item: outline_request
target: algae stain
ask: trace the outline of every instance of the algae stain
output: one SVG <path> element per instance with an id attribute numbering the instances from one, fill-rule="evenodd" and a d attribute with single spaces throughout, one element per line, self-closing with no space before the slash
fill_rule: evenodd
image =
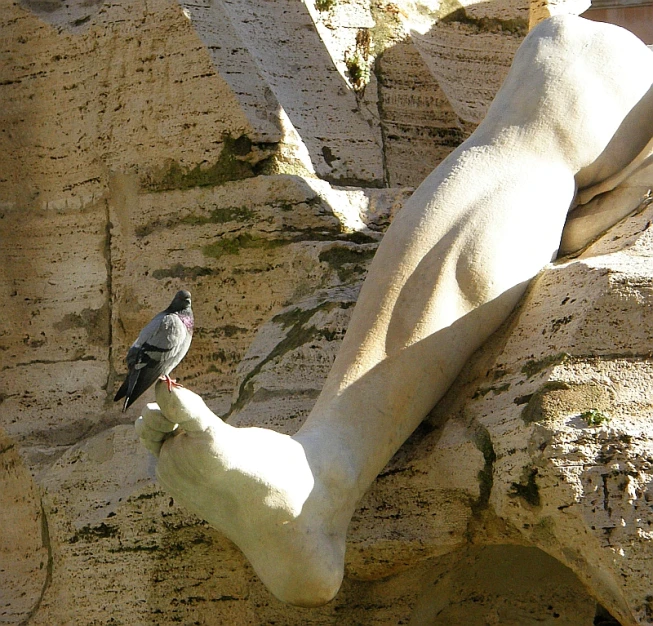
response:
<path id="1" fill-rule="evenodd" d="M 444 23 L 458 23 L 473 27 L 479 32 L 491 33 L 504 32 L 512 35 L 525 36 L 528 32 L 528 22 L 522 18 L 506 19 L 483 17 L 479 18 L 468 14 L 464 7 L 454 0 L 450 0 L 443 4 L 440 13 L 441 16 L 440 21 Z"/>
<path id="2" fill-rule="evenodd" d="M 521 483 L 512 483 L 511 487 L 511 491 L 509 495 L 523 499 L 528 504 L 535 507 L 540 506 L 540 499 L 539 488 L 537 484 L 536 479 L 538 472 L 537 468 L 530 468 L 524 479 Z"/>
<path id="3" fill-rule="evenodd" d="M 157 218 L 145 224 L 141 224 L 135 228 L 135 234 L 139 239 L 149 235 L 158 229 L 167 228 L 174 228 L 179 225 L 194 226 L 200 226 L 208 224 L 223 224 L 231 222 L 237 222 L 241 223 L 254 222 L 257 216 L 254 210 L 243 207 L 226 207 L 213 209 L 208 215 L 189 214 L 182 217 L 174 217 L 166 220 Z"/>
<path id="4" fill-rule="evenodd" d="M 473 508 L 475 513 L 487 508 L 493 486 L 493 479 L 494 465 L 496 461 L 496 455 L 489 432 L 485 427 L 479 424 L 474 432 L 473 441 L 478 450 L 483 454 L 484 460 L 484 467 L 478 472 L 477 477 L 479 484 L 479 497 Z"/>
<path id="5" fill-rule="evenodd" d="M 173 189 L 182 190 L 196 187 L 220 185 L 230 181 L 241 180 L 255 176 L 254 166 L 245 159 L 252 147 L 251 141 L 245 136 L 234 138 L 227 134 L 223 138 L 223 148 L 218 159 L 214 164 L 207 167 L 202 164 L 198 164 L 193 167 L 183 167 L 175 161 L 171 161 L 167 171 L 154 176 L 155 180 L 145 181 L 143 185 L 145 189 L 155 192 L 173 190 Z"/>
<path id="6" fill-rule="evenodd" d="M 327 12 L 336 5 L 336 0 L 315 0 L 315 7 L 318 11 L 323 12 Z"/>
<path id="7" fill-rule="evenodd" d="M 203 247 L 202 251 L 204 255 L 217 259 L 230 255 L 238 255 L 242 249 L 273 249 L 288 245 L 287 241 L 276 239 L 268 239 L 247 233 L 243 233 L 234 237 L 223 237 L 216 241 Z"/>
<path id="8" fill-rule="evenodd" d="M 79 314 L 75 313 L 66 314 L 61 320 L 53 324 L 56 331 L 63 332 L 81 327 L 87 331 L 89 343 L 100 345 L 106 345 L 108 342 L 108 337 L 109 319 L 110 315 L 108 303 L 97 309 L 83 309 Z"/>
<path id="9" fill-rule="evenodd" d="M 351 247 L 337 246 L 321 252 L 318 257 L 320 262 L 325 262 L 335 269 L 341 282 L 345 283 L 360 276 L 366 269 L 366 265 L 376 252 L 376 248 L 366 247 Z"/>
<path id="10" fill-rule="evenodd" d="M 68 541 L 68 543 L 76 543 L 80 541 L 85 541 L 89 542 L 109 538 L 115 537 L 119 535 L 119 526 L 107 524 L 103 522 L 95 526 L 87 525 L 76 531 L 72 537 Z"/>
<path id="11" fill-rule="evenodd" d="M 213 209 L 208 216 L 188 215 L 180 219 L 179 223 L 191 225 L 218 224 L 223 224 L 231 222 L 251 222 L 257 217 L 254 211 L 245 207 L 226 207 Z"/>
<path id="12" fill-rule="evenodd" d="M 329 301 L 325 301 L 310 309 L 294 308 L 282 312 L 272 317 L 272 322 L 280 324 L 286 332 L 285 336 L 265 357 L 260 360 L 244 378 L 239 387 L 237 398 L 232 404 L 227 414 L 222 418 L 226 421 L 233 413 L 242 409 L 255 394 L 254 385 L 254 379 L 268 363 L 272 362 L 286 354 L 316 339 L 323 339 L 332 340 L 327 331 L 317 329 L 309 320 L 319 311 L 329 311 L 337 307 L 348 308 L 354 304 Z"/>
<path id="13" fill-rule="evenodd" d="M 165 268 L 154 270 L 152 273 L 152 277 L 158 280 L 169 278 L 178 278 L 184 280 L 194 280 L 199 277 L 213 274 L 212 270 L 205 267 L 197 266 L 189 267 L 178 263 L 169 268 Z"/>
<path id="14" fill-rule="evenodd" d="M 494 396 L 499 395 L 504 392 L 510 390 L 510 383 L 506 383 L 496 386 L 482 387 L 476 390 L 472 396 L 472 399 L 476 399 L 478 398 L 485 397 L 488 393 L 492 392 Z"/>
<path id="15" fill-rule="evenodd" d="M 559 365 L 567 361 L 572 357 L 567 353 L 561 352 L 561 353 L 550 355 L 539 360 L 530 360 L 521 368 L 521 372 L 529 378 L 531 378 L 543 370 L 554 365 Z"/>

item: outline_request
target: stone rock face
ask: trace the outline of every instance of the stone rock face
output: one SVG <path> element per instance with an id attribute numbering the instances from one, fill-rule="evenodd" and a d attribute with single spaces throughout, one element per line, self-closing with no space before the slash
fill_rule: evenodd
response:
<path id="1" fill-rule="evenodd" d="M 416 188 L 431 170 L 433 164 L 440 162 L 451 150 L 466 138 L 466 127 L 456 113 L 436 80 L 430 72 L 423 58 L 411 41 L 401 41 L 384 51 L 377 61 L 380 90 L 379 113 L 384 139 L 384 150 L 388 181 L 391 186 L 409 185 Z"/>
<path id="2" fill-rule="evenodd" d="M 488 106 L 504 80 L 516 51 L 528 31 L 529 4 L 516 0 L 502 0 L 497 2 L 477 3 L 442 3 L 433 15 L 433 23 L 426 22 L 429 28 L 425 28 L 424 23 L 416 24 L 411 32 L 411 36 L 427 65 L 448 99 L 457 115 L 469 125 L 476 125 L 483 119 Z"/>
<path id="3" fill-rule="evenodd" d="M 556 15 L 572 13 L 580 15 L 590 8 L 591 2 L 584 0 L 531 0 L 529 16 L 529 28 L 531 29 L 538 23 L 543 20 Z"/>
<path id="4" fill-rule="evenodd" d="M 235 425 L 263 425 L 294 433 L 309 412 L 338 349 L 369 262 L 387 226 L 412 190 L 480 120 L 526 28 L 526 6 L 494 3 L 414 11 L 408 3 L 320 2 L 41 2 L 6 2 L 2 16 L 0 175 L 0 288 L 5 306 L 0 328 L 0 624 L 456 624 L 589 624 L 611 613 L 624 624 L 652 624 L 651 555 L 651 332 L 650 208 L 629 217 L 579 256 L 558 261 L 543 272 L 512 319 L 472 360 L 450 393 L 392 460 L 361 503 L 350 529 L 346 582 L 334 603 L 309 611 L 282 605 L 267 592 L 237 549 L 207 524 L 187 514 L 154 482 L 153 460 L 135 439 L 132 423 L 149 394 L 124 416 L 111 400 L 125 371 L 123 356 L 139 330 L 180 286 L 192 290 L 197 325 L 193 346 L 175 374 Z M 653 182 L 640 176 L 627 198 L 636 207 Z"/>
<path id="5" fill-rule="evenodd" d="M 0 526 L 2 530 L 0 541 L 0 605 L 2 609 L 2 623 L 26 623 L 38 608 L 42 592 L 52 581 L 52 555 L 50 548 L 48 528 L 37 487 L 22 462 L 16 446 L 6 435 L 0 433 L 0 483 L 2 487 L 0 494 Z"/>
<path id="6" fill-rule="evenodd" d="M 198 164 L 215 165 L 221 156 L 225 135 L 254 134 L 234 94 L 217 73 L 204 46 L 178 5 L 164 0 L 147 6 L 139 1 L 109 5 L 102 3 L 93 18 L 82 18 L 83 32 L 70 32 L 76 22 L 53 28 L 64 8 L 58 3 L 38 5 L 44 10 L 36 14 L 14 2 L 3 11 L 3 99 L 2 175 L 1 188 L 4 204 L 54 210 L 81 209 L 105 196 L 111 171 L 132 171 L 151 184 L 159 184 L 172 169 L 193 167 Z M 268 142 L 268 136 L 251 139 Z"/>

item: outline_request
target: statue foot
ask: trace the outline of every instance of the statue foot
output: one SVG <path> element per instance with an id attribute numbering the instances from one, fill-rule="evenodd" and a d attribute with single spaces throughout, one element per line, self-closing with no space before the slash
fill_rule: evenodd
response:
<path id="1" fill-rule="evenodd" d="M 157 475 L 162 486 L 182 504 L 225 534 L 242 550 L 263 582 L 280 600 L 300 606 L 319 606 L 331 600 L 338 591 L 343 578 L 346 531 L 354 505 L 344 506 L 334 500 L 333 490 L 326 490 L 312 467 L 304 447 L 291 437 L 263 428 L 233 428 L 211 412 L 199 396 L 184 388 L 175 388 L 169 393 L 162 393 L 167 386 L 158 382 L 156 389 L 157 404 L 149 404 L 136 423 L 136 430 L 144 445 L 158 456 Z"/>

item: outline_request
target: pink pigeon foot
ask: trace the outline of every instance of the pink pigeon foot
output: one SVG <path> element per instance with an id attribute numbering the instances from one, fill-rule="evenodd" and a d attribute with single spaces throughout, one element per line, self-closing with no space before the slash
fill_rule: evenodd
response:
<path id="1" fill-rule="evenodd" d="M 176 380 L 172 379 L 167 375 L 160 376 L 160 380 L 165 381 L 168 390 L 170 393 L 173 387 L 179 388 L 183 388 L 182 384 L 176 382 Z"/>

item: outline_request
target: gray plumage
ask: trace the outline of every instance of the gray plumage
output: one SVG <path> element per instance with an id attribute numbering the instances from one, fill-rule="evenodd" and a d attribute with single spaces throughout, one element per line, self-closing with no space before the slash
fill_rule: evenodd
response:
<path id="1" fill-rule="evenodd" d="M 123 412 L 160 377 L 165 378 L 169 389 L 173 383 L 169 377 L 170 372 L 179 364 L 186 354 L 191 344 L 194 321 L 191 305 L 191 296 L 188 291 L 182 290 L 177 293 L 169 306 L 153 318 L 143 329 L 129 350 L 126 359 L 129 371 L 125 380 L 116 394 L 114 402 L 124 398 Z"/>

